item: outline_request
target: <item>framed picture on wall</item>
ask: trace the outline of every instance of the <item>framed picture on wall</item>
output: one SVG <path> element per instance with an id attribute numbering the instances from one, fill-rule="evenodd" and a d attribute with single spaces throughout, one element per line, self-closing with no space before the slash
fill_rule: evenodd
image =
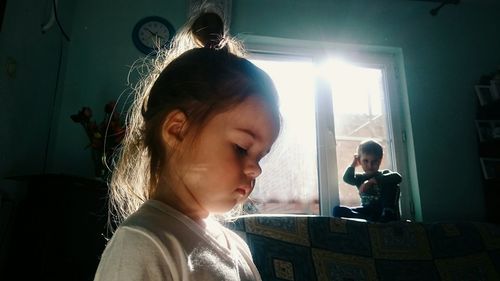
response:
<path id="1" fill-rule="evenodd" d="M 491 87 L 486 85 L 477 85 L 476 84 L 475 89 L 479 102 L 480 106 L 484 106 L 492 102 L 493 101 L 492 90 L 491 92 Z"/>
<path id="2" fill-rule="evenodd" d="M 500 158 L 480 158 L 481 166 L 483 173 L 483 175 L 485 179 L 492 179 L 499 178 L 500 176 Z"/>

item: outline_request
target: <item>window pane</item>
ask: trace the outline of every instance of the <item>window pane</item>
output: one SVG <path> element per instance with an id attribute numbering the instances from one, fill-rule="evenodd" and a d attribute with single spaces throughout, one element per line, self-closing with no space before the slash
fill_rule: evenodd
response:
<path id="1" fill-rule="evenodd" d="M 319 214 L 316 135 L 316 117 L 315 113 L 313 67 L 311 61 L 297 60 L 268 60 L 262 58 L 252 60 L 255 64 L 265 70 L 273 79 L 280 97 L 280 108 L 283 119 L 282 131 L 270 154 L 262 160 L 261 165 L 264 172 L 257 178 L 256 187 L 252 195 L 253 205 L 249 211 L 264 213 L 296 213 Z"/>
<path id="2" fill-rule="evenodd" d="M 340 205 L 355 206 L 360 205 L 360 198 L 356 187 L 344 183 L 342 179 L 345 169 L 353 162 L 353 156 L 357 151 L 357 147 L 361 141 L 369 138 L 379 141 L 384 149 L 384 157 L 379 169 L 389 169 L 393 170 L 392 151 L 389 140 L 389 118 L 386 113 L 385 102 L 383 73 L 381 69 L 368 68 L 346 64 L 341 62 L 332 62 L 329 68 L 329 78 L 331 85 L 335 128 L 339 186 Z M 362 173 L 361 167 L 357 166 L 356 171 Z"/>

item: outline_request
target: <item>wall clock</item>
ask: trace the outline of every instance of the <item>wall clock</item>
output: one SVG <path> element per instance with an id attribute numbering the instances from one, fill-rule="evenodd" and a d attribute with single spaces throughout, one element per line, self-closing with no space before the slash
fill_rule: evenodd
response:
<path id="1" fill-rule="evenodd" d="M 155 16 L 150 16 L 142 19 L 137 22 L 132 32 L 132 39 L 134 44 L 137 48 L 139 50 L 145 54 L 153 54 L 157 52 L 158 47 L 163 47 L 167 45 L 173 37 L 175 33 L 175 30 L 171 24 L 165 19 L 161 17 Z"/>

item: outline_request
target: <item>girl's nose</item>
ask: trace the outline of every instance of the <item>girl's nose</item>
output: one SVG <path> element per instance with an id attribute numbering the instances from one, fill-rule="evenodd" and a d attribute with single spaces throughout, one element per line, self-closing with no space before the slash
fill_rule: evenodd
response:
<path id="1" fill-rule="evenodd" d="M 244 172 L 247 176 L 253 179 L 257 178 L 262 172 L 262 170 L 259 164 L 253 161 L 248 161 L 248 162 L 245 167 Z"/>

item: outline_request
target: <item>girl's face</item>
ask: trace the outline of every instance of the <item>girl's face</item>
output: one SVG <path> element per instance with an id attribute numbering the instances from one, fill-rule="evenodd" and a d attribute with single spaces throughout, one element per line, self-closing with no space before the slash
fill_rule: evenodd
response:
<path id="1" fill-rule="evenodd" d="M 261 173 L 259 162 L 269 151 L 279 133 L 279 122 L 266 103 L 256 97 L 251 97 L 230 110 L 216 115 L 202 128 L 194 143 L 194 147 L 188 147 L 189 140 L 181 144 L 180 157 L 174 157 L 176 161 L 169 163 L 179 180 L 174 182 L 170 189 L 174 196 L 166 199 L 170 205 L 191 217 L 197 219 L 206 217 L 210 213 L 220 213 L 229 211 L 237 204 L 243 202 L 253 190 L 255 180 Z"/>

